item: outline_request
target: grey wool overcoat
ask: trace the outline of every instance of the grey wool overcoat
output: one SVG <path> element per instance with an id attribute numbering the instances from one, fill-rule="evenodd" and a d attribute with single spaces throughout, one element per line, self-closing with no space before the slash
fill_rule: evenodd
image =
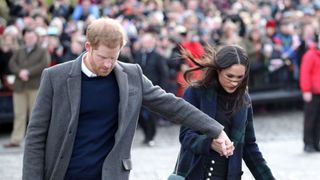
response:
<path id="1" fill-rule="evenodd" d="M 27 130 L 24 153 L 23 164 L 23 180 L 63 180 L 70 160 L 77 129 L 80 105 L 81 85 L 81 66 L 82 54 L 75 60 L 48 68 L 43 71 L 39 90 Z M 212 137 L 217 137 L 223 128 L 220 124 L 182 99 L 174 96 L 173 94 L 167 93 L 159 87 L 154 85 L 143 75 L 140 67 L 135 64 L 129 64 L 117 62 L 114 70 L 118 84 L 120 97 L 119 108 L 118 128 L 115 135 L 115 143 L 112 149 L 105 159 L 102 170 L 102 180 L 125 180 L 129 179 L 129 173 L 132 168 L 131 157 L 131 147 L 136 127 L 141 106 L 144 106 L 162 115 L 167 119 L 173 122 L 187 126 L 207 134 Z"/>

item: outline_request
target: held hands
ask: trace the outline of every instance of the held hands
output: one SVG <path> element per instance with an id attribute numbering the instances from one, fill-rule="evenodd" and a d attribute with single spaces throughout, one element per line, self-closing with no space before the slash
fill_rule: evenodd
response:
<path id="1" fill-rule="evenodd" d="M 233 142 L 230 141 L 230 140 L 224 131 L 222 131 L 218 137 L 217 139 L 213 139 L 212 144 L 211 142 L 211 147 L 214 151 L 218 152 L 221 156 L 226 156 L 226 158 L 227 158 L 232 155 L 235 148 L 234 147 Z"/>

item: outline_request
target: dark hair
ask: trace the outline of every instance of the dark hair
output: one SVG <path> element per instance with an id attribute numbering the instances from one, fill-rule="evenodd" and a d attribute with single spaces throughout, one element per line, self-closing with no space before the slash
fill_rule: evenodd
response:
<path id="1" fill-rule="evenodd" d="M 195 87 L 199 87 L 212 88 L 220 86 L 220 83 L 218 79 L 218 72 L 225 69 L 230 67 L 236 64 L 240 64 L 245 65 L 246 69 L 244 77 L 236 91 L 232 95 L 232 99 L 234 102 L 229 115 L 233 114 L 240 109 L 243 105 L 248 104 L 248 99 L 243 97 L 247 90 L 249 69 L 250 67 L 247 55 L 244 49 L 239 46 L 235 45 L 230 45 L 222 46 L 217 52 L 213 47 L 208 45 L 206 48 L 206 53 L 198 61 L 188 50 L 184 49 L 181 52 L 183 57 L 190 59 L 190 60 L 197 66 L 188 70 L 184 73 L 184 77 L 188 84 Z M 198 70 L 203 70 L 202 78 L 197 80 L 192 80 L 192 73 Z"/>
<path id="2" fill-rule="evenodd" d="M 30 27 L 27 27 L 23 29 L 22 34 L 23 36 L 27 33 L 33 32 L 34 33 L 37 35 L 38 35 L 35 31 L 35 29 Z"/>

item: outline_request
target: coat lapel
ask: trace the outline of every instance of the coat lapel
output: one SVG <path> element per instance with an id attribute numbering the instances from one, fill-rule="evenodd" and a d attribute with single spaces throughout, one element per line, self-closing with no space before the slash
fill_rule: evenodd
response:
<path id="1" fill-rule="evenodd" d="M 72 128 L 73 130 L 77 127 L 79 114 L 80 105 L 81 95 L 81 65 L 83 54 L 82 54 L 74 61 L 68 77 L 67 82 L 68 95 L 71 108 L 71 120 L 69 124 L 69 128 Z"/>
<path id="2" fill-rule="evenodd" d="M 216 110 L 216 98 L 217 100 L 216 92 L 211 90 L 202 90 L 205 92 L 200 94 L 202 94 L 201 99 L 200 109 L 202 109 L 204 113 L 205 113 L 210 116 L 210 117 L 215 118 Z"/>
<path id="3" fill-rule="evenodd" d="M 65 137 L 63 141 L 63 144 L 60 151 L 60 156 L 62 153 L 65 158 L 59 162 L 60 166 L 57 167 L 56 171 L 52 172 L 57 174 L 57 178 L 55 179 L 63 179 L 63 176 L 61 177 L 67 170 L 68 166 L 68 162 L 69 162 L 72 155 L 73 145 L 74 140 L 76 136 L 70 136 L 67 132 L 71 132 L 76 133 L 77 128 L 78 124 L 79 111 L 80 107 L 81 91 L 81 63 L 83 54 L 76 59 L 76 60 L 72 62 L 72 65 L 69 73 L 67 79 L 67 84 L 66 82 L 67 89 L 68 99 L 64 101 L 69 101 L 71 110 L 70 115 L 71 113 L 71 118 L 69 122 L 68 123 L 68 129 L 66 133 L 65 131 Z"/>
<path id="4" fill-rule="evenodd" d="M 232 125 L 233 124 L 230 135 L 230 139 L 234 142 L 235 147 L 237 144 L 242 142 L 242 138 L 244 138 L 245 128 L 245 127 L 247 120 L 247 114 L 246 107 L 242 107 L 239 112 L 235 114 L 232 120 L 233 121 Z"/>
<path id="5" fill-rule="evenodd" d="M 128 93 L 129 95 L 128 82 L 127 73 L 123 71 L 123 68 L 117 63 L 114 69 L 115 74 L 117 82 L 118 82 L 119 92 L 120 99 L 118 113 L 118 129 L 115 135 L 115 147 L 120 140 L 123 134 L 125 129 L 129 122 L 126 122 L 125 119 L 125 115 L 127 107 L 128 101 Z"/>

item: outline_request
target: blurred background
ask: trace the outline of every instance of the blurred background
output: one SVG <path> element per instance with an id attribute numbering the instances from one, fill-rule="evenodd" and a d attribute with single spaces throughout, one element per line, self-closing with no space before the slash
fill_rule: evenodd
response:
<path id="1" fill-rule="evenodd" d="M 262 151 L 275 175 L 279 179 L 289 180 L 304 179 L 320 179 L 320 175 L 316 173 L 316 168 L 320 166 L 320 153 L 304 153 L 303 148 L 303 100 L 300 88 L 300 66 L 303 58 L 308 50 L 320 48 L 319 38 L 320 28 L 320 0 L 125 0 L 0 0 L 0 7 L 0 163 L 0 180 L 14 179 L 21 179 L 21 164 L 23 153 L 23 147 L 8 149 L 3 148 L 2 144 L 9 140 L 13 119 L 13 102 L 12 98 L 13 84 L 15 77 L 8 66 L 11 57 L 18 48 L 24 47 L 22 32 L 27 27 L 34 28 L 39 37 L 38 44 L 47 49 L 50 55 L 50 67 L 74 59 L 84 51 L 85 35 L 85 30 L 89 23 L 94 19 L 105 16 L 117 19 L 126 30 L 128 43 L 122 50 L 119 59 L 121 61 L 140 64 L 145 74 L 155 83 L 169 92 L 181 97 L 187 85 L 183 78 L 183 72 L 194 65 L 189 60 L 181 58 L 179 54 L 181 48 L 187 49 L 196 57 L 201 57 L 206 50 L 206 44 L 217 48 L 222 45 L 231 44 L 236 44 L 246 49 L 251 64 L 249 90 L 253 104 L 257 137 Z M 157 132 L 152 143 L 142 143 L 144 134 L 139 126 L 134 144 L 132 157 L 134 161 L 131 179 L 166 179 L 173 169 L 179 148 L 178 136 L 179 126 L 170 123 L 158 116 L 154 115 Z M 148 48 L 153 48 L 157 54 L 157 63 L 149 64 L 141 58 Z M 243 179 L 253 179 L 247 169 Z M 196 79 L 200 74 L 193 74 Z"/>

